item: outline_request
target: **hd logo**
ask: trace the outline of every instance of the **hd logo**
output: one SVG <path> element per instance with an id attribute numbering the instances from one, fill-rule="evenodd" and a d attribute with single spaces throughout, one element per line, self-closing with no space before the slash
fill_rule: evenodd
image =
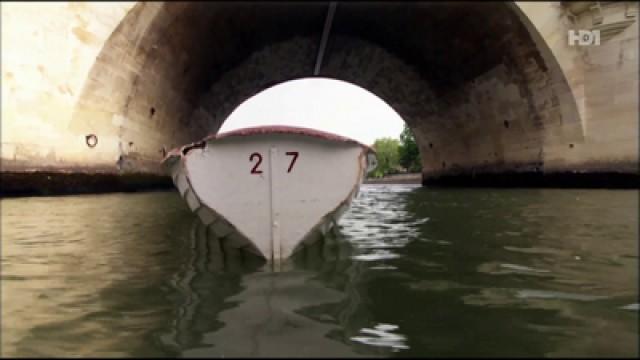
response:
<path id="1" fill-rule="evenodd" d="M 585 30 L 580 30 L 576 32 L 575 30 L 568 30 L 568 44 L 571 46 L 579 45 L 578 46 L 600 45 L 600 30 L 591 30 L 593 31 Z"/>

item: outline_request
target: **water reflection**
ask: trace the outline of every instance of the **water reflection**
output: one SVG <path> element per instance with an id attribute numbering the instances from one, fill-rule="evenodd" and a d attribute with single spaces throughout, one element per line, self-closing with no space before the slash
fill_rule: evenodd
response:
<path id="1" fill-rule="evenodd" d="M 358 298 L 346 296 L 344 287 L 338 289 L 326 287 L 324 282 L 314 279 L 322 275 L 327 283 L 350 284 L 339 277 L 346 277 L 358 270 L 353 267 L 343 265 L 349 254 L 348 244 L 327 240 L 315 244 L 300 251 L 292 262 L 286 264 L 283 272 L 273 272 L 270 265 L 248 253 L 230 249 L 198 221 L 194 221 L 192 235 L 185 247 L 187 260 L 183 269 L 178 272 L 172 282 L 181 295 L 170 332 L 159 334 L 160 342 L 182 356 L 193 357 L 207 356 L 226 357 L 253 356 L 353 356 L 354 352 L 338 338 L 332 339 L 331 335 L 340 329 L 335 314 L 322 310 L 327 307 L 341 307 L 341 319 L 347 319 L 352 315 L 343 313 L 345 309 L 358 307 L 350 303 Z"/>
<path id="2" fill-rule="evenodd" d="M 175 269 L 169 238 L 180 241 L 191 218 L 174 194 L 152 193 L 132 195 L 117 194 L 14 199 L 1 199 L 2 214 L 1 335 L 3 356 L 89 356 L 162 355 L 147 345 L 148 335 L 153 329 L 161 326 L 171 311 L 171 304 L 165 300 L 166 280 Z"/>
<path id="3" fill-rule="evenodd" d="M 632 191 L 556 190 L 435 190 L 403 185 L 366 185 L 333 235 L 301 251 L 278 272 L 251 254 L 227 249 L 198 222 L 175 193 L 121 194 L 2 200 L 2 287 L 2 356 L 245 356 L 249 357 L 466 356 L 638 356 L 638 316 L 637 193 Z"/>
<path id="4" fill-rule="evenodd" d="M 485 344 L 493 344 L 499 336 L 500 354 L 531 356 L 638 356 L 638 315 L 623 314 L 619 309 L 621 305 L 637 302 L 638 290 L 638 263 L 637 258 L 638 218 L 637 191 L 525 190 L 483 190 L 479 189 L 430 191 L 423 188 L 410 199 L 409 208 L 418 213 L 446 214 L 452 212 L 455 216 L 434 216 L 421 234 L 423 240 L 411 243 L 404 250 L 423 254 L 430 251 L 431 269 L 435 262 L 451 272 L 430 275 L 424 271 L 414 270 L 412 274 L 427 274 L 412 284 L 413 289 L 431 293 L 437 292 L 440 299 L 447 294 L 454 295 L 450 301 L 463 303 L 459 310 L 464 313 L 477 315 L 482 319 L 491 319 L 491 333 L 483 332 L 488 324 L 467 319 L 464 334 L 474 334 L 475 340 L 462 340 L 468 348 L 458 354 L 496 354 L 495 349 L 487 348 Z M 442 251 L 436 240 L 445 238 L 451 243 L 450 249 Z M 443 354 L 453 354 L 449 349 L 443 349 Z M 446 308 L 451 311 L 456 307 L 450 304 Z"/>
<path id="5" fill-rule="evenodd" d="M 392 331 L 397 330 L 398 326 L 390 324 L 379 324 L 373 329 L 364 328 L 360 330 L 362 335 L 350 338 L 351 340 L 360 342 L 368 345 L 390 347 L 396 351 L 399 349 L 405 349 L 409 348 L 405 344 L 406 337 L 402 335 L 392 333 Z M 362 336 L 364 335 L 374 335 L 372 336 Z"/>
<path id="6" fill-rule="evenodd" d="M 282 266 L 282 271 L 274 272 L 269 264 L 249 253 L 226 248 L 217 237 L 195 219 L 189 238 L 182 250 L 185 257 L 184 266 L 173 276 L 172 283 L 180 295 L 176 302 L 176 310 L 169 330 L 159 332 L 156 336 L 167 352 L 189 357 L 331 357 L 383 355 L 407 347 L 392 336 L 405 337 L 389 333 L 378 342 L 363 340 L 359 333 L 370 331 L 367 327 L 373 322 L 367 304 L 363 303 L 362 284 L 365 263 L 352 261 L 355 250 L 339 231 L 310 246 L 306 246 Z"/>

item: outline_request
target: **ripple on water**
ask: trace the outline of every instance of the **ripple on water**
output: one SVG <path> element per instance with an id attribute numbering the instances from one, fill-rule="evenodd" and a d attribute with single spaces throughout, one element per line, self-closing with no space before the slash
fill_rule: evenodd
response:
<path id="1" fill-rule="evenodd" d="M 419 218 L 407 211 L 402 198 L 418 188 L 418 186 L 393 186 L 363 185 L 358 197 L 351 208 L 339 221 L 340 230 L 345 239 L 354 246 L 356 253 L 351 259 L 362 261 L 375 261 L 392 259 L 403 256 L 391 249 L 405 247 L 408 243 L 418 238 L 420 234 L 419 227 L 430 219 L 426 218 Z"/>
<path id="2" fill-rule="evenodd" d="M 578 301 L 592 301 L 606 299 L 609 297 L 604 296 L 592 295 L 569 293 L 560 292 L 554 291 L 536 290 L 530 289 L 517 290 L 515 297 L 521 298 L 551 299 L 575 300 Z"/>
<path id="3" fill-rule="evenodd" d="M 494 262 L 488 262 L 480 265 L 477 270 L 480 273 L 484 273 L 492 275 L 504 275 L 517 274 L 535 276 L 543 276 L 552 272 L 545 269 L 539 269 L 527 266 L 514 264 Z"/>
<path id="4" fill-rule="evenodd" d="M 373 328 L 364 328 L 360 329 L 360 333 L 368 336 L 359 336 L 351 337 L 352 341 L 358 342 L 369 345 L 380 347 L 386 347 L 390 348 L 394 351 L 397 351 L 410 348 L 405 343 L 407 339 L 404 335 L 391 333 L 393 331 L 398 329 L 398 325 L 380 323 Z"/>
<path id="5" fill-rule="evenodd" d="M 633 303 L 635 304 L 630 304 L 620 307 L 621 309 L 633 311 L 639 311 L 640 307 L 640 304 L 638 303 Z"/>

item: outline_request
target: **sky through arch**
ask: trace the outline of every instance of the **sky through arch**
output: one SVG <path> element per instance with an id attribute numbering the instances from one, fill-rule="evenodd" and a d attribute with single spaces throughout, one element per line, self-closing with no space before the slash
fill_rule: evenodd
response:
<path id="1" fill-rule="evenodd" d="M 248 99 L 235 109 L 224 122 L 219 131 L 223 132 L 245 127 L 265 125 L 286 125 L 307 127 L 334 133 L 352 138 L 366 144 L 373 144 L 376 138 L 387 137 L 398 138 L 405 123 L 394 109 L 376 95 L 356 85 L 344 81 L 327 78 L 303 78 L 289 81 L 270 87 Z"/>

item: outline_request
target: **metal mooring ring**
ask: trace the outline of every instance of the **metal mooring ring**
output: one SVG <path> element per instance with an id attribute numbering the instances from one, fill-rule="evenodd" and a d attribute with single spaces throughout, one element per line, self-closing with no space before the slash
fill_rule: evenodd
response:
<path id="1" fill-rule="evenodd" d="M 95 147 L 97 145 L 98 141 L 98 139 L 96 135 L 94 134 L 90 134 L 85 136 L 86 144 L 91 148 Z"/>

